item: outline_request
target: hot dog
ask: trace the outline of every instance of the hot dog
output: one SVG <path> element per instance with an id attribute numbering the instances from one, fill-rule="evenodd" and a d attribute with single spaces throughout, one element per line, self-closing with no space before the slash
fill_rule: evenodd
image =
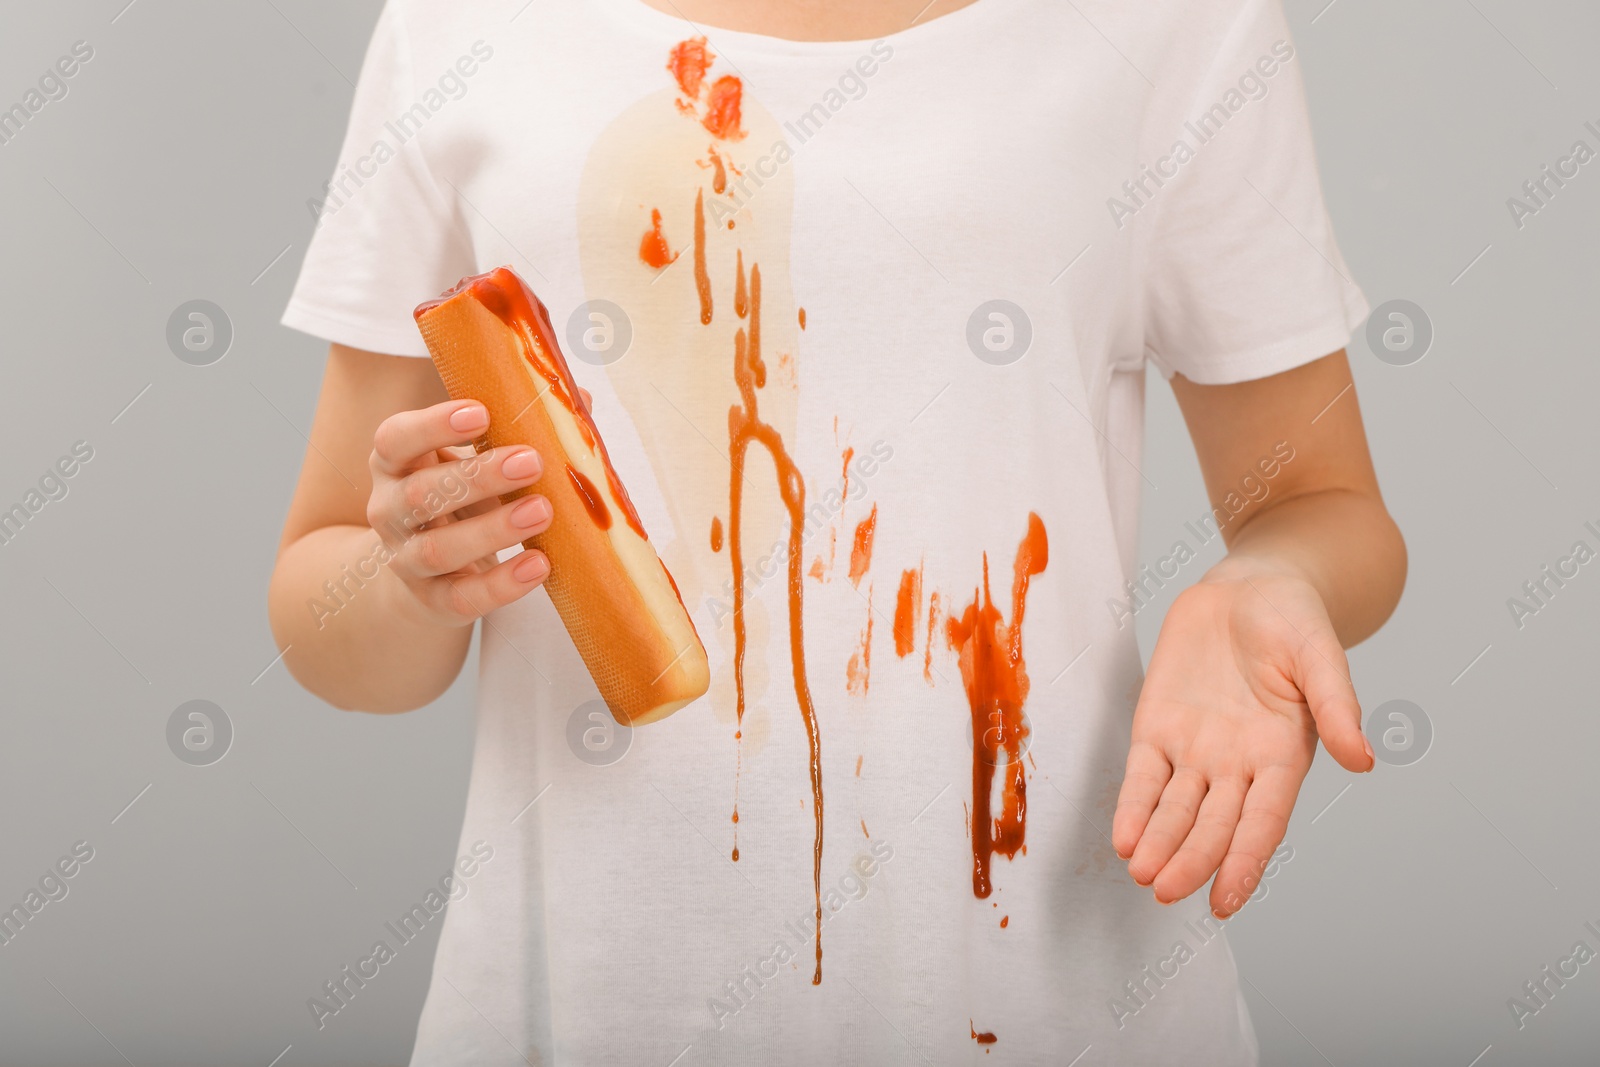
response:
<path id="1" fill-rule="evenodd" d="M 544 474 L 534 486 L 503 496 L 504 502 L 537 491 L 550 500 L 554 518 L 548 530 L 522 543 L 546 553 L 551 569 L 544 586 L 610 710 L 620 724 L 636 726 L 661 719 L 703 695 L 710 684 L 707 655 L 669 572 L 654 550 L 579 393 L 558 344 L 545 307 L 512 270 L 504 267 L 465 279 L 438 298 L 419 305 L 413 315 L 451 398 L 479 400 L 490 412 L 490 430 L 475 445 L 479 450 L 518 443 L 533 447 L 544 461 Z"/>

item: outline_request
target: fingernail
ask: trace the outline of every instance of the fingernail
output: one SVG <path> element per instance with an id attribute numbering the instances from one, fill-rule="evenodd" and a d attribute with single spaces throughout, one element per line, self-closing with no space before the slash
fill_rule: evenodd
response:
<path id="1" fill-rule="evenodd" d="M 483 428 L 488 422 L 488 415 L 486 409 L 480 404 L 470 404 L 452 413 L 449 418 L 450 427 L 459 432 L 470 432 Z"/>
<path id="2" fill-rule="evenodd" d="M 531 582 L 542 578 L 548 571 L 548 562 L 541 552 L 525 552 L 522 559 L 513 567 L 513 576 L 518 580 L 524 582 Z"/>
<path id="3" fill-rule="evenodd" d="M 1375 754 L 1370 742 L 1367 738 L 1363 737 L 1363 743 L 1366 754 L 1369 759 L 1369 771 L 1375 766 Z"/>
<path id="4" fill-rule="evenodd" d="M 530 528 L 550 517 L 550 506 L 544 497 L 531 497 L 522 501 L 513 508 L 510 517 L 513 525 L 522 528 Z"/>
<path id="5" fill-rule="evenodd" d="M 1166 907 L 1171 905 L 1172 901 L 1165 901 L 1160 898 L 1159 895 L 1153 892 L 1153 897 L 1159 905 Z"/>
<path id="6" fill-rule="evenodd" d="M 1226 920 L 1229 918 L 1228 914 L 1218 909 L 1212 909 L 1213 916 L 1219 920 Z"/>
<path id="7" fill-rule="evenodd" d="M 539 473 L 541 466 L 538 454 L 529 448 L 514 453 L 505 460 L 502 465 L 502 472 L 508 479 L 519 480 L 529 478 Z"/>

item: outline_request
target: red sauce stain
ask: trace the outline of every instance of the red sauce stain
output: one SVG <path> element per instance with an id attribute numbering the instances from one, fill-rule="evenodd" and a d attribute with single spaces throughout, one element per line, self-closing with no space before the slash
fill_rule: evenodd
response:
<path id="1" fill-rule="evenodd" d="M 799 326 L 802 331 L 806 329 L 806 311 L 804 307 L 800 307 L 798 310 L 798 322 Z"/>
<path id="2" fill-rule="evenodd" d="M 855 769 L 855 776 L 860 779 L 864 756 L 865 755 L 859 755 Z"/>
<path id="3" fill-rule="evenodd" d="M 823 581 L 825 577 L 822 558 L 819 555 L 813 562 L 811 567 L 808 572 L 811 577 L 819 581 Z"/>
<path id="4" fill-rule="evenodd" d="M 733 371 L 741 402 L 729 410 L 730 458 L 730 506 L 728 539 L 733 580 L 734 660 L 737 717 L 741 726 L 746 704 L 744 661 L 747 639 L 743 610 L 745 600 L 742 534 L 742 504 L 746 455 L 752 444 L 767 449 L 775 468 L 779 495 L 789 514 L 788 589 L 790 644 L 793 684 L 807 737 L 814 818 L 813 881 L 817 937 L 813 985 L 822 982 L 822 908 L 820 894 L 824 820 L 820 735 L 805 663 L 803 631 L 803 595 L 802 554 L 805 519 L 805 479 L 775 427 L 760 420 L 756 390 L 763 375 L 761 356 L 761 277 L 759 264 L 750 265 L 748 334 L 744 325 L 736 331 Z M 709 280 L 701 297 L 703 322 L 709 322 Z M 703 249 L 703 225 L 697 228 L 697 249 Z M 703 217 L 697 192 L 697 218 Z M 703 272 L 703 250 L 696 255 Z"/>
<path id="5" fill-rule="evenodd" d="M 639 257 L 646 264 L 654 268 L 663 268 L 676 259 L 676 254 L 672 253 L 662 230 L 662 218 L 659 209 L 653 209 L 651 214 L 652 220 L 651 228 L 643 234 L 639 248 Z"/>
<path id="6" fill-rule="evenodd" d="M 612 521 L 609 509 L 591 480 L 570 465 L 566 465 L 566 470 L 573 485 L 592 519 L 601 530 L 609 529 Z"/>
<path id="7" fill-rule="evenodd" d="M 648 538 L 634 506 L 614 468 L 587 406 L 580 402 L 578 388 L 557 342 L 547 309 L 512 270 L 502 267 L 486 273 L 465 278 L 437 299 L 419 305 L 413 314 L 419 318 L 435 306 L 462 293 L 468 293 L 515 332 L 521 338 L 524 358 L 549 385 L 549 392 L 574 415 L 580 433 L 586 444 L 601 460 L 613 498 L 621 505 L 626 523 L 644 540 Z"/>
<path id="8" fill-rule="evenodd" d="M 870 566 L 877 515 L 877 505 L 874 504 L 869 516 L 858 524 L 854 535 L 849 572 L 849 578 L 852 584 L 859 586 L 859 582 Z"/>
<path id="9" fill-rule="evenodd" d="M 927 630 L 923 671 L 925 681 L 931 686 L 933 683 L 931 662 L 934 643 L 934 636 L 940 613 L 941 598 L 938 591 L 930 592 L 927 622 Z"/>
<path id="10" fill-rule="evenodd" d="M 969 1019 L 969 1029 L 973 1040 L 981 1045 L 990 1045 L 996 1043 L 997 1039 L 996 1035 L 991 1032 L 977 1032 L 974 1026 Z"/>
<path id="11" fill-rule="evenodd" d="M 742 259 L 742 249 L 736 251 L 736 278 L 734 300 L 734 309 L 739 318 L 743 319 L 748 317 L 748 299 L 746 283 L 746 276 Z"/>
<path id="12" fill-rule="evenodd" d="M 860 819 L 860 825 L 864 836 L 870 841 L 870 834 L 866 825 L 864 819 Z"/>
<path id="13" fill-rule="evenodd" d="M 991 894 L 990 864 L 996 854 L 1012 858 L 1024 848 L 1026 825 L 1026 778 L 1021 749 L 1028 730 L 1022 709 L 1030 688 L 1022 650 L 1022 628 L 1029 580 L 1044 570 L 1049 557 L 1044 523 L 1036 513 L 1029 513 L 1028 531 L 1019 544 L 1013 571 L 1011 619 L 1007 624 L 994 604 L 990 591 L 987 553 L 983 554 L 983 585 L 959 617 L 951 616 L 946 623 L 949 646 L 956 651 L 971 711 L 973 742 L 971 830 L 974 894 L 982 900 Z M 1001 812 L 992 813 L 995 774 L 1001 774 Z"/>
<path id="14" fill-rule="evenodd" d="M 710 151 L 711 162 L 714 169 L 712 187 L 714 192 L 720 194 L 725 192 L 727 181 L 726 168 L 722 158 L 713 145 Z"/>
<path id="15" fill-rule="evenodd" d="M 702 124 L 714 136 L 722 140 L 736 141 L 746 136 L 741 126 L 742 82 L 732 74 L 720 77 L 711 85 Z"/>
<path id="16" fill-rule="evenodd" d="M 707 69 L 715 57 L 708 49 L 705 36 L 685 40 L 674 46 L 670 53 L 667 68 L 672 74 L 681 91 L 691 99 L 698 97 Z"/>
<path id="17" fill-rule="evenodd" d="M 712 293 L 705 252 L 705 223 L 703 203 L 703 191 L 697 190 L 694 215 L 694 262 L 696 286 L 699 298 L 701 323 L 708 326 L 712 320 Z"/>
<path id="18" fill-rule="evenodd" d="M 739 815 L 736 802 L 733 812 L 731 820 L 735 827 L 734 834 L 734 843 L 731 854 L 731 858 L 733 862 L 738 862 L 740 858 L 740 851 L 737 844 L 737 825 L 739 822 Z"/>
<path id="19" fill-rule="evenodd" d="M 916 569 L 903 570 L 898 591 L 894 621 L 894 635 L 897 657 L 904 658 L 914 651 L 918 618 L 920 612 L 923 568 L 920 564 Z"/>
<path id="20" fill-rule="evenodd" d="M 847 688 L 850 693 L 859 696 L 865 695 L 869 687 L 871 641 L 874 618 L 872 608 L 872 587 L 869 583 L 867 622 L 859 643 L 847 666 Z"/>
<path id="21" fill-rule="evenodd" d="M 1000 927 L 1003 929 L 1007 927 L 1009 920 L 1009 916 L 1004 916 L 1000 921 Z"/>
<path id="22" fill-rule="evenodd" d="M 721 520 L 719 516 L 714 516 L 710 528 L 710 544 L 713 552 L 720 552 L 723 542 L 723 528 Z"/>

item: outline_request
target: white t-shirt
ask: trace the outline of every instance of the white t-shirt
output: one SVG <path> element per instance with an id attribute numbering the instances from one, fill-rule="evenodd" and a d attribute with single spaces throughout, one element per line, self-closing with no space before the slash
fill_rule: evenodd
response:
<path id="1" fill-rule="evenodd" d="M 1201 894 L 1165 909 L 1131 881 L 1107 841 L 1141 675 L 1125 582 L 1133 575 L 1145 359 L 1206 384 L 1272 375 L 1339 349 L 1368 310 L 1337 249 L 1322 200 L 1296 56 L 1278 0 L 1193 0 L 1184 4 L 986 0 L 875 42 L 801 43 L 689 25 L 632 0 L 524 4 L 389 0 L 366 59 L 343 153 L 284 322 L 332 341 L 393 354 L 425 355 L 410 310 L 466 275 L 510 264 L 545 302 L 645 526 L 676 578 L 713 663 L 712 693 L 664 721 L 628 733 L 608 725 L 587 672 L 542 592 L 492 614 L 483 628 L 476 750 L 461 846 L 493 851 L 447 912 L 413 1064 L 882 1064 L 999 1062 L 1083 1064 L 1254 1064 L 1258 1052 L 1229 949 Z M 810 691 L 824 826 L 819 873 L 808 721 L 800 693 Z M 811 940 L 818 898 L 824 914 L 820 985 Z M 734 541 L 743 557 L 742 595 L 732 588 Z M 705 33 L 709 64 L 701 77 L 694 40 Z M 791 506 L 803 520 L 791 569 Z"/>

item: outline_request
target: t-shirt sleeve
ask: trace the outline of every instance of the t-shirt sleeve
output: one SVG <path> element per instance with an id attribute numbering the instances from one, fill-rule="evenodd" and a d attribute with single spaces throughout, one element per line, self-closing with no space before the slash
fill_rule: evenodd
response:
<path id="1" fill-rule="evenodd" d="M 1176 174 L 1152 192 L 1156 214 L 1146 235 L 1145 347 L 1148 357 L 1169 377 L 1175 371 L 1200 384 L 1220 384 L 1260 378 L 1299 366 L 1344 347 L 1369 310 L 1338 249 L 1323 198 L 1297 54 L 1279 0 L 1245 0 L 1187 111 L 1171 123 L 1179 139 L 1162 147 L 1153 171 Z"/>
<path id="2" fill-rule="evenodd" d="M 362 68 L 343 146 L 323 203 L 297 282 L 281 322 L 288 326 L 340 344 L 394 355 L 425 356 L 427 352 L 412 318 L 412 309 L 474 271 L 470 240 L 448 193 L 429 172 L 420 135 L 401 141 L 406 116 L 419 100 L 400 0 L 389 0 L 381 13 Z"/>

